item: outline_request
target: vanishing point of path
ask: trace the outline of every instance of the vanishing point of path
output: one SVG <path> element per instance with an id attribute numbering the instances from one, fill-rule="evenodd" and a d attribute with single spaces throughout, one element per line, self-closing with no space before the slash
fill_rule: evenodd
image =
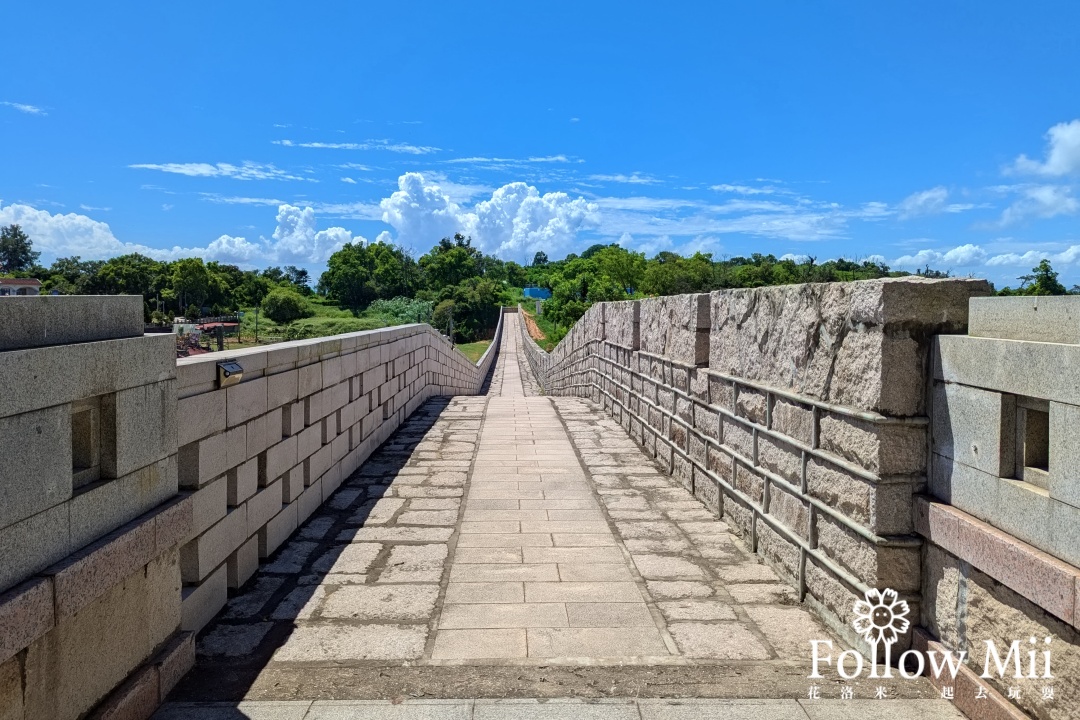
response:
<path id="1" fill-rule="evenodd" d="M 361 467 L 266 565 L 198 639 L 198 663 L 155 718 L 312 720 L 333 718 L 675 720 L 718 718 L 816 719 L 882 717 L 906 720 L 962 717 L 923 681 L 889 681 L 886 700 L 874 700 L 878 680 L 851 681 L 854 700 L 840 700 L 841 685 L 819 681 L 822 700 L 809 700 L 809 640 L 827 638 L 844 647 L 712 513 L 655 465 L 616 424 L 588 400 L 537 396 L 519 349 L 518 315 L 509 313 L 487 396 L 429 400 Z"/>

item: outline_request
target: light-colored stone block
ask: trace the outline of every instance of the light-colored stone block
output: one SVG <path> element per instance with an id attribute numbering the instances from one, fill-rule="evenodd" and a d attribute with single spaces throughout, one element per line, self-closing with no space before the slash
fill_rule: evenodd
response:
<path id="1" fill-rule="evenodd" d="M 259 539 L 256 535 L 246 541 L 233 553 L 227 558 L 227 584 L 230 589 L 236 589 L 240 587 L 258 571 L 259 561 Z"/>
<path id="2" fill-rule="evenodd" d="M 0 418 L 0 479 L 0 527 L 5 527 L 58 504 L 72 496 L 71 413 L 69 406 L 62 405 L 41 410 Z"/>
<path id="3" fill-rule="evenodd" d="M 220 433 L 179 448 L 178 455 L 178 475 L 180 488 L 195 490 L 225 472 L 228 467 L 227 433 Z"/>
<path id="4" fill-rule="evenodd" d="M 427 627 L 423 625 L 302 625 L 294 630 L 272 658 L 276 661 L 341 662 L 360 660 L 398 660 L 419 658 L 423 655 L 427 636 Z"/>
<path id="5" fill-rule="evenodd" d="M 227 567 L 223 564 L 200 584 L 196 586 L 185 586 L 182 591 L 181 612 L 181 630 L 196 633 L 206 626 L 225 605 L 227 601 L 228 581 Z"/>
<path id="6" fill-rule="evenodd" d="M 435 638 L 435 644 L 432 654 L 432 659 L 478 659 L 501 658 L 526 658 L 527 652 L 526 629 L 448 629 L 438 631 Z"/>
<path id="7" fill-rule="evenodd" d="M 264 461 L 260 461 L 260 484 L 265 485 L 273 481 L 297 464 L 297 442 L 298 436 L 290 436 L 271 446 L 266 451 Z"/>
<path id="8" fill-rule="evenodd" d="M 258 531 L 259 547 L 260 558 L 267 558 L 277 550 L 297 528 L 297 503 L 285 506 Z"/>
<path id="9" fill-rule="evenodd" d="M 68 503 L 70 519 L 70 534 L 72 547 L 77 549 L 95 540 L 163 503 L 175 495 L 178 489 L 177 472 L 177 456 L 171 456 L 117 479 L 102 481 L 80 489 Z"/>
<path id="10" fill-rule="evenodd" d="M 38 296 L 12 296 L 5 299 L 4 306 L 0 308 L 0 324 L 5 330 L 0 339 L 0 352 L 26 348 L 83 343 L 113 339 L 139 337 L 143 336 L 143 318 L 142 297 L 137 295 L 75 295 L 61 296 L 42 295 Z"/>
<path id="11" fill-rule="evenodd" d="M 226 413 L 225 392 L 213 391 L 178 399 L 177 404 L 177 444 L 183 446 L 200 439 L 226 430 Z"/>
<path id="12" fill-rule="evenodd" d="M 932 427 L 934 452 L 995 476 L 1011 476 L 1014 470 L 1016 404 L 1014 396 L 951 383 L 935 383 L 933 390 Z"/>
<path id="13" fill-rule="evenodd" d="M 9 351 L 2 358 L 3 370 L 0 374 L 0 417 L 68 403 L 73 401 L 112 393 L 116 391 L 175 378 L 177 373 L 174 339 L 170 334 Z M 48 378 L 48 382 L 41 382 L 41 378 Z"/>
<path id="14" fill-rule="evenodd" d="M 222 476 L 190 495 L 193 505 L 194 535 L 200 535 L 220 520 L 225 517 L 228 503 L 228 481 L 226 476 Z"/>
<path id="15" fill-rule="evenodd" d="M 202 534 L 194 538 L 180 549 L 180 564 L 182 576 L 185 583 L 202 583 L 206 577 L 220 565 L 249 537 L 247 513 L 248 504 L 233 509 L 221 520 Z"/>
<path id="16" fill-rule="evenodd" d="M 72 551 L 69 526 L 69 509 L 67 504 L 60 504 L 0 530 L 0 557 L 5 559 L 0 565 L 0 590 L 5 590 L 64 557 Z"/>
<path id="17" fill-rule="evenodd" d="M 640 303 L 640 350 L 662 356 L 687 365 L 708 365 L 709 348 L 710 296 L 706 293 L 652 298 Z"/>
<path id="18" fill-rule="evenodd" d="M 1052 499 L 1080 508 L 1080 407 L 1051 402 L 1049 422 L 1049 494 Z"/>
<path id="19" fill-rule="evenodd" d="M 717 291 L 712 294 L 710 369 L 796 391 L 831 402 L 886 414 L 916 415 L 924 410 L 924 360 L 929 348 L 926 338 L 933 333 L 961 331 L 966 326 L 968 298 L 989 293 L 989 285 L 982 280 L 901 278 L 842 283 L 796 285 Z M 807 340 L 816 337 L 836 338 L 836 342 L 822 343 Z"/>
<path id="20" fill-rule="evenodd" d="M 254 535 L 264 525 L 281 510 L 282 502 L 282 481 L 278 480 L 260 491 L 246 502 L 245 506 L 247 510 L 247 531 L 246 536 Z"/>
<path id="21" fill-rule="evenodd" d="M 101 443 L 103 448 L 109 448 L 112 452 L 102 452 L 102 477 L 119 477 L 151 464 L 177 452 L 177 417 L 176 380 L 168 380 L 119 391 L 112 395 L 110 402 L 101 402 Z"/>
<path id="22" fill-rule="evenodd" d="M 1048 296 L 1038 297 L 1013 296 L 1009 297 L 989 297 L 971 298 L 969 306 L 969 321 L 968 336 L 1055 343 L 1080 344 L 1080 301 L 1071 296 Z"/>
<path id="23" fill-rule="evenodd" d="M 245 381 L 226 389 L 226 400 L 227 426 L 232 427 L 248 421 L 267 412 L 267 378 L 261 377 L 249 381 Z"/>
<path id="24" fill-rule="evenodd" d="M 1080 405 L 1080 385 L 1060 382 L 1061 378 L 1080 371 L 1080 345 L 1028 342 L 957 335 L 941 335 L 936 338 L 934 373 L 935 379 L 1033 398 Z"/>
<path id="25" fill-rule="evenodd" d="M 226 477 L 227 485 L 227 492 L 226 501 L 228 506 L 235 507 L 240 505 L 258 491 L 258 458 L 253 458 L 229 470 Z"/>
<path id="26" fill-rule="evenodd" d="M 273 409 L 296 401 L 298 396 L 298 380 L 299 372 L 295 370 L 290 370 L 272 375 L 267 378 L 267 409 Z"/>

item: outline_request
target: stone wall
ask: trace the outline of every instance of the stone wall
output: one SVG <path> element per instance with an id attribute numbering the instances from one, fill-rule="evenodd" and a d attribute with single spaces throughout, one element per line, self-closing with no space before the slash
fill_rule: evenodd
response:
<path id="1" fill-rule="evenodd" d="M 5 335 L 0 352 L 0 719 L 148 717 L 194 662 L 194 634 L 224 606 L 228 588 L 239 586 L 421 402 L 434 395 L 478 393 L 495 357 L 502 324 L 490 349 L 476 366 L 427 325 L 412 325 L 175 360 L 173 336 L 143 336 L 141 297 L 42 297 L 0 302 L 0 317 L 21 329 Z M 244 368 L 241 383 L 221 388 L 217 364 L 228 358 Z"/>
<path id="2" fill-rule="evenodd" d="M 1 306 L 5 327 L 16 327 L 0 345 L 0 462 L 0 716 L 7 718 L 76 718 L 96 704 L 141 665 L 140 694 L 155 705 L 194 658 L 191 638 L 180 633 L 180 585 L 179 548 L 191 530 L 191 503 L 178 496 L 176 426 L 177 373 L 172 337 L 142 336 L 142 298 L 33 297 Z M 70 320 L 102 317 L 110 320 L 86 327 Z"/>
<path id="3" fill-rule="evenodd" d="M 180 549 L 180 567 L 183 584 L 183 630 L 198 631 L 225 605 L 228 589 L 242 586 L 256 571 L 261 560 L 271 555 L 422 402 L 435 395 L 476 394 L 495 353 L 488 353 L 479 369 L 426 324 L 406 326 L 289 343 L 229 354 L 243 367 L 242 383 L 222 389 L 217 386 L 217 357 L 199 356 L 178 361 L 179 484 L 190 493 L 194 504 L 194 537 Z"/>
<path id="4" fill-rule="evenodd" d="M 992 683 L 1004 694 L 1015 685 L 1019 690 L 1018 706 L 1038 718 L 1068 718 L 1080 704 L 1080 499 L 1080 395 L 1075 378 L 1080 359 L 1080 297 L 1017 298 L 972 299 L 969 334 L 936 338 L 931 395 L 932 449 L 928 496 L 920 501 L 917 531 L 928 540 L 923 563 L 923 625 L 947 648 L 968 651 L 971 668 L 981 673 L 985 640 L 992 639 L 999 647 L 1020 639 L 1026 657 L 1029 637 L 1050 638 L 1055 680 L 1051 683 L 1026 679 Z M 1054 701 L 1042 701 L 1041 686 L 1055 685 Z"/>
<path id="5" fill-rule="evenodd" d="M 928 427 L 926 392 L 933 335 L 966 329 L 969 298 L 990 292 L 984 281 L 905 278 L 838 284 L 814 284 L 739 290 L 593 305 L 549 356 L 524 337 L 527 357 L 547 394 L 587 396 L 604 407 L 642 446 L 745 538 L 749 545 L 795 587 L 803 599 L 852 644 L 866 649 L 851 627 L 854 601 L 869 588 L 895 588 L 917 609 L 921 600 L 921 543 L 912 524 L 914 496 L 926 486 Z"/>

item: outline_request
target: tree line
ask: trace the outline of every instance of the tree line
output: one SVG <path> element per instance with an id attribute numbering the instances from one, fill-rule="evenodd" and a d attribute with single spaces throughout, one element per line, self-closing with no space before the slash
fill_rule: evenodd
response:
<path id="1" fill-rule="evenodd" d="M 736 288 L 809 282 L 834 282 L 910 275 L 879 262 L 836 259 L 819 262 L 811 256 L 796 260 L 762 253 L 718 259 L 700 251 L 688 257 L 664 250 L 651 258 L 615 244 L 597 244 L 557 261 L 538 251 L 527 266 L 483 253 L 461 234 L 442 239 L 418 259 L 398 245 L 380 242 L 347 244 L 330 256 L 326 269 L 314 285 L 307 270 L 293 266 L 246 270 L 234 265 L 193 258 L 162 262 L 136 253 L 101 261 L 85 261 L 76 256 L 56 259 L 49 267 L 40 266 L 30 238 L 16 224 L 0 229 L 0 273 L 41 279 L 44 291 L 65 294 L 139 294 L 144 297 L 146 321 L 166 322 L 178 314 L 187 317 L 222 314 L 260 306 L 276 321 L 285 322 L 311 314 L 310 298 L 337 305 L 358 314 L 370 308 L 395 308 L 417 321 L 428 321 L 445 332 L 453 324 L 456 339 L 468 341 L 481 338 L 495 327 L 500 306 L 518 303 L 526 286 L 549 289 L 551 297 L 543 302 L 543 314 L 558 326 L 569 327 L 595 302 Z M 1045 295 L 1080 293 L 1080 286 L 1067 291 L 1047 259 L 1019 279 L 1019 287 L 1000 290 L 1001 295 Z M 915 274 L 931 277 L 948 277 L 950 273 L 926 267 Z"/>

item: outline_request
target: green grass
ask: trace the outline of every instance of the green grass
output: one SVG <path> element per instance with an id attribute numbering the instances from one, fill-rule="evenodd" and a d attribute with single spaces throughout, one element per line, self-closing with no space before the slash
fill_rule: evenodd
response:
<path id="1" fill-rule="evenodd" d="M 474 363 L 478 362 L 481 357 L 491 344 L 491 340 L 482 340 L 475 342 L 455 345 L 461 351 Z"/>

